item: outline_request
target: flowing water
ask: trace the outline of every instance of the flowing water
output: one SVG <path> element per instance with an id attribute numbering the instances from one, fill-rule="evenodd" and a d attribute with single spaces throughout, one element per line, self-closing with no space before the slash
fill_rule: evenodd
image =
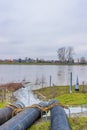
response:
<path id="1" fill-rule="evenodd" d="M 31 86 L 26 86 L 28 87 L 22 88 L 14 92 L 14 95 L 17 99 L 19 101 L 23 103 L 24 103 L 25 106 L 30 106 L 34 104 L 37 104 L 41 102 L 42 101 L 38 99 L 33 93 L 31 89 Z"/>

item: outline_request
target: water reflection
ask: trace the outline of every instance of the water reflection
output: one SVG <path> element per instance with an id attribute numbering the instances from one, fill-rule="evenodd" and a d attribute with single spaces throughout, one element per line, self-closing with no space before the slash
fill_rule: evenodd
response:
<path id="1" fill-rule="evenodd" d="M 50 84 L 50 76 L 52 77 L 52 81 L 51 79 L 52 84 L 59 85 L 69 85 L 70 83 L 70 72 L 72 72 L 72 78 L 73 82 L 71 83 L 75 84 L 77 75 L 78 75 L 79 81 L 81 85 L 83 80 L 84 81 L 87 82 L 87 78 L 86 80 L 87 74 L 87 66 L 79 66 L 81 65 L 76 66 L 58 65 L 59 66 L 55 65 L 0 65 L 0 84 L 4 83 L 13 82 L 20 82 L 24 79 L 29 82 L 33 83 L 37 83 L 41 85 L 42 86 L 49 86 Z"/>

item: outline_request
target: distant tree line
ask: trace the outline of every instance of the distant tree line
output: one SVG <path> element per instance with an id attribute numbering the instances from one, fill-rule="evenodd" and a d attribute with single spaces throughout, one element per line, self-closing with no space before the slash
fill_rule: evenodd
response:
<path id="1" fill-rule="evenodd" d="M 6 59 L 4 60 L 0 59 L 0 64 L 9 64 L 7 63 L 12 64 L 17 64 L 15 63 L 19 64 L 20 63 L 25 64 L 29 64 L 27 63 L 31 64 L 29 63 L 34 64 L 32 63 L 37 64 L 87 64 L 87 61 L 85 57 L 83 56 L 76 59 L 74 56 L 75 56 L 74 48 L 72 46 L 66 47 L 65 46 L 63 47 L 58 48 L 57 53 L 58 59 L 56 60 L 52 59 L 54 60 L 50 60 L 40 59 L 38 58 L 34 59 L 29 57 L 14 59 Z"/>

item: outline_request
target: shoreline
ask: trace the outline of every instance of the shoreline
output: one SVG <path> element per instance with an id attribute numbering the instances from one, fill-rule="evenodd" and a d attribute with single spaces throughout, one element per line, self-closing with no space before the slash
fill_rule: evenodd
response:
<path id="1" fill-rule="evenodd" d="M 32 62 L 20 62 L 22 63 L 16 62 L 0 62 L 0 65 L 60 65 L 67 66 L 65 65 L 70 66 L 77 66 L 75 65 L 87 66 L 87 63 L 62 63 L 48 62 L 40 62 L 36 63 Z"/>

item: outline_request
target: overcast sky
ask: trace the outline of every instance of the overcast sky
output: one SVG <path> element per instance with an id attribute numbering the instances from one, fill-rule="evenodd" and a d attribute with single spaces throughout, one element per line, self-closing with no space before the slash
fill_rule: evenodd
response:
<path id="1" fill-rule="evenodd" d="M 87 57 L 87 0 L 0 0 L 0 57 L 1 59 L 10 58 L 23 58 L 27 57 L 34 58 L 55 59 L 57 59 L 57 52 L 58 48 L 65 46 L 66 47 L 71 45 L 74 49 L 77 58 L 78 57 L 83 56 Z"/>

